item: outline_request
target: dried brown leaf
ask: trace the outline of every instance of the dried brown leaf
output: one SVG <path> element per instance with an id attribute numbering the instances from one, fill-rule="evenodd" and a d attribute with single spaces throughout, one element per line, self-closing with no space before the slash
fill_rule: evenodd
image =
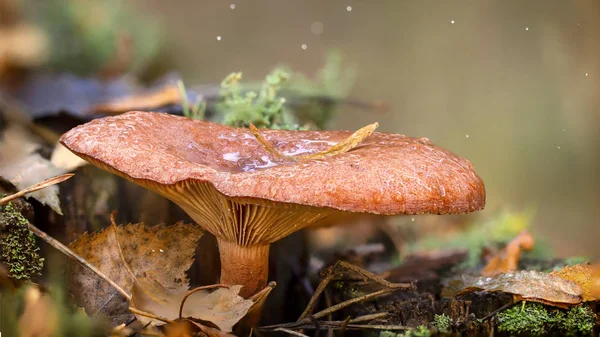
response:
<path id="1" fill-rule="evenodd" d="M 236 285 L 229 288 L 220 288 L 212 292 L 206 291 L 198 291 L 189 296 L 183 309 L 182 317 L 190 317 L 212 323 L 222 331 L 231 332 L 234 325 L 243 318 L 253 305 L 254 301 L 250 299 L 245 299 L 238 294 L 242 286 Z M 182 291 L 169 291 L 156 282 L 149 279 L 144 279 L 134 284 L 132 291 L 132 298 L 131 305 L 136 308 L 173 321 L 179 317 L 179 306 L 184 297 L 188 293 L 187 289 Z M 142 323 L 147 323 L 151 320 L 141 316 L 137 316 Z"/>
<path id="2" fill-rule="evenodd" d="M 113 222 L 109 227 L 100 232 L 91 235 L 87 233 L 68 246 L 124 289 L 132 289 L 136 277 L 145 282 L 151 280 L 166 289 L 186 290 L 189 285 L 185 272 L 191 266 L 196 246 L 203 232 L 198 225 L 178 223 L 172 226 L 161 225 L 149 227 L 142 224 L 131 224 L 124 226 L 116 226 Z M 129 306 L 128 300 L 118 294 L 110 285 L 88 270 L 73 264 L 70 275 L 72 290 L 81 306 L 90 314 L 103 313 L 112 318 L 115 323 L 120 323 Z"/>
<path id="3" fill-rule="evenodd" d="M 333 156 L 347 152 L 354 148 L 367 137 L 372 134 L 379 125 L 377 122 L 366 126 L 358 130 L 350 136 L 342 141 L 321 152 L 305 155 L 287 155 L 280 152 L 265 138 L 255 126 L 251 122 L 249 125 L 251 131 L 259 143 L 264 147 L 266 151 L 278 158 L 294 161 L 302 161 L 318 159 L 322 159 L 328 157 Z"/>
<path id="4" fill-rule="evenodd" d="M 516 237 L 504 248 L 495 255 L 486 265 L 481 272 L 481 276 L 493 276 L 501 273 L 505 273 L 517 270 L 519 259 L 522 250 L 529 251 L 533 249 L 535 242 L 533 236 L 528 231 L 524 230 Z"/>
<path id="5" fill-rule="evenodd" d="M 558 271 L 554 271 L 550 273 L 563 279 L 571 281 L 577 284 L 582 288 L 583 292 L 583 301 L 593 301 L 600 300 L 600 294 L 595 292 L 594 288 L 597 281 L 599 281 L 599 278 L 594 278 L 593 276 L 594 268 L 589 264 L 577 264 L 579 265 L 566 266 L 562 269 Z"/>
<path id="6" fill-rule="evenodd" d="M 179 90 L 176 85 L 166 85 L 154 91 L 148 92 L 142 92 L 136 93 L 120 98 L 92 106 L 87 113 L 90 114 L 102 113 L 114 115 L 134 110 L 142 110 L 151 109 L 172 104 L 179 104 L 181 101 L 181 96 Z"/>
<path id="7" fill-rule="evenodd" d="M 480 277 L 466 276 L 453 287 L 460 287 L 460 294 L 476 291 L 499 292 L 504 292 L 512 294 L 521 299 L 564 307 L 566 305 L 574 305 L 582 302 L 583 291 L 581 287 L 576 283 L 551 274 L 534 271 L 518 271 L 509 273 L 499 274 L 493 277 Z"/>
<path id="8" fill-rule="evenodd" d="M 61 168 L 68 172 L 71 172 L 80 167 L 88 164 L 88 162 L 79 157 L 69 150 L 63 145 L 57 141 L 51 156 L 50 161 L 55 167 Z"/>
<path id="9" fill-rule="evenodd" d="M 85 309 L 89 315 L 102 314 L 112 319 L 114 323 L 121 323 L 131 316 L 127 311 L 128 303 L 127 299 L 120 295 L 117 290 L 112 287 L 93 272 L 77 263 L 71 263 L 69 275 L 71 291 L 77 304 Z M 112 224 L 108 228 L 93 234 L 84 233 L 81 237 L 69 245 L 72 250 L 98 269 L 123 289 L 130 289 L 133 284 L 133 279 L 122 257 L 116 234 L 116 226 Z"/>
<path id="10" fill-rule="evenodd" d="M 3 133 L 3 137 L 0 141 L 0 176 L 11 182 L 19 190 L 24 189 L 41 181 L 67 172 L 64 169 L 56 167 L 52 163 L 35 152 L 42 146 L 34 140 L 36 138 L 23 127 L 16 124 L 11 124 Z M 58 196 L 59 190 L 57 186 L 50 186 L 41 190 L 31 193 L 26 197 L 32 197 L 43 204 L 47 205 L 60 215 L 62 213 Z"/>

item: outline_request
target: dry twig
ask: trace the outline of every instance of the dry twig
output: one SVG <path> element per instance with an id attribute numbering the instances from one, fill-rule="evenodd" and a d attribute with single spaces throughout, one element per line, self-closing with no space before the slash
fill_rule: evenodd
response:
<path id="1" fill-rule="evenodd" d="M 2 205 L 25 195 L 42 189 L 59 183 L 71 178 L 75 174 L 69 173 L 47 179 L 43 181 L 27 187 L 13 194 L 0 199 L 0 205 Z"/>

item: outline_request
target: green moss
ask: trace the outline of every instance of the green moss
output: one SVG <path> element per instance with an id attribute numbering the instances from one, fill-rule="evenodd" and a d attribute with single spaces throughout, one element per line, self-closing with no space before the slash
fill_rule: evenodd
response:
<path id="1" fill-rule="evenodd" d="M 382 331 L 379 333 L 379 337 L 397 337 L 400 335 L 396 332 L 392 331 Z"/>
<path id="2" fill-rule="evenodd" d="M 379 333 L 379 337 L 427 337 L 431 336 L 431 333 L 429 329 L 424 325 L 420 325 L 413 329 L 408 330 L 403 332 L 389 331 L 382 331 Z"/>
<path id="3" fill-rule="evenodd" d="M 249 121 L 259 128 L 282 129 L 299 129 L 301 128 L 294 116 L 284 108 L 285 98 L 278 96 L 282 86 L 289 78 L 289 74 L 281 69 L 276 69 L 267 75 L 258 92 L 244 90 L 240 83 L 242 76 L 241 72 L 233 73 L 227 76 L 221 83 L 221 96 L 222 102 L 218 104 L 218 110 L 223 113 L 222 123 L 228 125 L 239 127 L 247 127 Z"/>
<path id="4" fill-rule="evenodd" d="M 594 313 L 589 307 L 582 305 L 573 307 L 566 311 L 553 308 L 549 309 L 542 304 L 529 302 L 523 302 L 522 306 L 516 306 L 502 312 L 497 315 L 498 323 L 498 330 L 506 332 L 512 336 L 517 335 L 539 336 L 552 333 L 558 333 L 563 336 L 583 336 L 590 335 L 593 330 L 596 318 Z"/>
<path id="5" fill-rule="evenodd" d="M 498 330 L 514 335 L 525 334 L 533 336 L 540 336 L 549 332 L 554 326 L 556 322 L 555 318 L 546 310 L 544 306 L 538 303 L 523 302 L 523 306 L 515 306 L 502 312 L 497 315 L 498 323 Z"/>
<path id="6" fill-rule="evenodd" d="M 568 310 L 559 323 L 558 326 L 561 332 L 566 336 L 583 336 L 590 335 L 593 331 L 596 319 L 594 312 L 587 306 L 583 305 L 579 305 Z"/>
<path id="7" fill-rule="evenodd" d="M 452 327 L 454 323 L 451 317 L 448 316 L 444 314 L 440 315 L 436 314 L 432 323 L 432 324 L 439 332 L 444 333 L 450 333 L 452 329 Z"/>
<path id="8" fill-rule="evenodd" d="M 431 331 L 424 325 L 420 325 L 415 328 L 403 332 L 389 331 L 382 331 L 379 333 L 379 337 L 427 337 L 431 336 Z"/>
<path id="9" fill-rule="evenodd" d="M 12 277 L 16 279 L 29 279 L 34 276 L 40 274 L 43 267 L 43 263 L 44 259 L 39 256 L 39 248 L 36 244 L 34 235 L 28 230 L 28 221 L 10 202 L 0 207 L 0 255 L 3 263 L 5 263 Z"/>

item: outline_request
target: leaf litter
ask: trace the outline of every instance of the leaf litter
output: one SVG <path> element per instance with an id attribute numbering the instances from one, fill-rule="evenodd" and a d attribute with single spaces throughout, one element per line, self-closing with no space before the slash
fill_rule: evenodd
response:
<path id="1" fill-rule="evenodd" d="M 493 276 L 501 273 L 505 273 L 517 270 L 519 260 L 522 250 L 530 251 L 534 248 L 535 241 L 532 235 L 526 230 L 524 230 L 510 242 L 492 258 L 488 262 L 481 272 L 481 276 Z"/>
<path id="2" fill-rule="evenodd" d="M 142 323 L 158 323 L 157 319 L 151 319 L 138 312 L 146 312 L 170 322 L 180 318 L 180 305 L 189 292 L 189 280 L 185 274 L 193 262 L 196 245 L 204 232 L 198 225 L 180 223 L 170 226 L 161 225 L 149 227 L 141 223 L 116 226 L 113 215 L 110 226 L 99 232 L 92 234 L 86 233 L 68 246 L 100 270 L 108 278 L 115 281 L 125 293 L 121 293 L 87 268 L 76 264 L 71 265 L 71 287 L 76 299 L 86 310 L 89 314 L 101 314 L 111 317 L 114 323 L 122 323 L 127 315 L 129 306 L 135 309 L 137 319 Z M 211 291 L 196 291 L 188 297 L 181 315 L 209 323 L 225 332 L 230 332 L 235 324 L 244 317 L 256 302 L 252 299 L 245 299 L 238 295 L 241 286 L 234 285 Z"/>
<path id="3" fill-rule="evenodd" d="M 17 124 L 10 124 L 3 132 L 0 142 L 0 175 L 14 185 L 17 189 L 22 190 L 43 180 L 60 175 L 68 171 L 63 168 L 54 165 L 48 160 L 41 156 L 37 151 L 41 148 L 41 144 L 34 141 L 32 135 L 23 127 Z M 43 189 L 33 192 L 29 196 L 50 207 L 59 214 L 62 214 L 60 203 L 58 196 L 59 191 L 58 186 L 50 186 Z"/>
<path id="4" fill-rule="evenodd" d="M 562 308 L 566 308 L 585 302 L 599 300 L 600 273 L 596 274 L 598 267 L 587 264 L 579 264 L 565 267 L 559 270 L 548 273 L 534 270 L 517 270 L 520 255 L 522 250 L 532 250 L 535 242 L 531 234 L 524 230 L 493 258 L 488 263 L 479 273 L 483 276 L 463 275 L 461 279 L 450 280 L 448 287 L 443 288 L 442 296 L 454 296 L 477 291 L 494 292 L 504 292 L 513 295 L 515 302 L 526 300 Z"/>

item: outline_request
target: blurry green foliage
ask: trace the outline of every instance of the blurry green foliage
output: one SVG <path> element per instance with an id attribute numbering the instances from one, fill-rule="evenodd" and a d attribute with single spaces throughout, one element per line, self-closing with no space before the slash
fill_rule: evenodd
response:
<path id="1" fill-rule="evenodd" d="M 302 73 L 294 72 L 286 66 L 282 66 L 281 68 L 293 75 L 284 88 L 303 96 L 328 98 L 334 100 L 341 100 L 347 97 L 355 83 L 357 74 L 356 66 L 344 64 L 344 55 L 338 50 L 332 50 L 327 53 L 324 66 L 318 70 L 314 79 L 310 79 Z M 318 129 L 324 129 L 328 127 L 329 122 L 333 119 L 336 108 L 336 104 L 332 104 L 329 100 L 317 100 L 307 101 L 303 110 L 304 118 L 315 124 Z"/>
<path id="2" fill-rule="evenodd" d="M 432 324 L 440 333 L 450 333 L 452 329 L 452 327 L 454 323 L 451 317 L 450 317 L 445 314 L 440 314 L 442 315 L 435 314 Z"/>
<path id="3" fill-rule="evenodd" d="M 7 267 L 11 276 L 16 279 L 27 279 L 40 274 L 44 264 L 44 259 L 39 256 L 39 248 L 36 243 L 34 235 L 28 230 L 28 221 L 10 202 L 0 207 L 0 254 L 2 261 Z"/>
<path id="4" fill-rule="evenodd" d="M 529 229 L 535 214 L 535 210 L 528 210 L 520 212 L 504 212 L 482 223 L 473 223 L 468 229 L 449 238 L 433 235 L 422 238 L 410 244 L 410 251 L 415 252 L 438 249 L 442 248 L 449 249 L 464 248 L 468 249 L 468 257 L 465 263 L 466 267 L 473 267 L 479 264 L 481 253 L 483 248 L 495 245 L 505 245 L 518 235 L 522 230 Z M 549 257 L 551 253 L 547 245 L 537 240 L 534 248 L 532 252 L 526 252 L 527 256 L 538 257 Z"/>
<path id="5" fill-rule="evenodd" d="M 200 120 L 204 119 L 205 114 L 207 106 L 205 100 L 197 100 L 194 104 L 190 104 L 185 86 L 182 80 L 178 80 L 177 83 L 180 95 L 182 100 L 181 102 L 183 115 L 188 118 Z"/>
<path id="6" fill-rule="evenodd" d="M 502 312 L 497 315 L 499 331 L 508 333 L 512 336 L 539 336 L 557 331 L 562 336 L 586 336 L 592 333 L 596 319 L 593 311 L 588 307 L 584 305 L 575 306 L 566 311 L 554 308 L 550 308 L 538 303 L 528 302 L 524 302 L 519 306 L 515 306 Z"/>
<path id="7" fill-rule="evenodd" d="M 276 69 L 269 74 L 265 78 L 258 93 L 254 91 L 245 91 L 240 83 L 242 76 L 241 72 L 233 73 L 227 76 L 221 83 L 221 97 L 222 101 L 218 104 L 218 110 L 223 113 L 222 122 L 224 124 L 239 127 L 247 127 L 249 122 L 260 128 L 283 129 L 301 129 L 293 115 L 288 111 L 284 107 L 286 100 L 278 95 L 283 84 L 289 77 L 288 73 L 280 69 Z"/>
<path id="8" fill-rule="evenodd" d="M 126 62 L 124 70 L 130 72 L 140 71 L 156 54 L 160 45 L 161 37 L 159 25 L 155 22 L 143 17 L 127 6 L 125 2 L 118 0 L 93 1 L 89 0 L 46 0 L 33 3 L 25 2 L 35 22 L 48 34 L 51 48 L 47 66 L 54 71 L 75 73 L 79 75 L 93 75 L 102 70 L 112 61 L 120 57 L 124 58 Z"/>
<path id="9" fill-rule="evenodd" d="M 105 322 L 96 318 L 92 318 L 87 315 L 83 309 L 70 305 L 66 299 L 64 287 L 60 282 L 50 286 L 50 306 L 37 309 L 51 311 L 49 312 L 36 312 L 36 314 L 45 315 L 47 320 L 51 320 L 55 314 L 58 319 L 57 325 L 49 322 L 48 327 L 56 327 L 57 329 L 51 336 L 79 336 L 94 337 L 107 336 L 108 326 Z M 26 295 L 30 288 L 36 286 L 27 284 L 18 289 L 16 292 L 7 291 L 0 293 L 0 307 L 5 310 L 0 310 L 0 322 L 2 322 L 2 332 L 7 336 L 19 336 L 18 329 L 20 317 L 28 301 L 35 301 L 38 299 Z"/>
<path id="10" fill-rule="evenodd" d="M 431 331 L 424 325 L 420 325 L 415 328 L 403 332 L 389 331 L 382 331 L 379 333 L 379 337 L 427 337 L 431 336 Z"/>
<path id="11" fill-rule="evenodd" d="M 354 83 L 356 72 L 354 68 L 344 66 L 342 54 L 336 51 L 329 53 L 324 66 L 317 73 L 316 78 L 312 80 L 302 74 L 294 72 L 287 66 L 276 67 L 258 86 L 251 83 L 245 85 L 241 84 L 242 72 L 229 74 L 221 83 L 220 99 L 217 105 L 217 120 L 225 124 L 238 127 L 247 126 L 249 121 L 259 128 L 284 129 L 290 129 L 294 130 L 311 128 L 324 129 L 333 117 L 338 102 L 346 97 Z M 289 96 L 292 103 L 282 96 Z"/>

